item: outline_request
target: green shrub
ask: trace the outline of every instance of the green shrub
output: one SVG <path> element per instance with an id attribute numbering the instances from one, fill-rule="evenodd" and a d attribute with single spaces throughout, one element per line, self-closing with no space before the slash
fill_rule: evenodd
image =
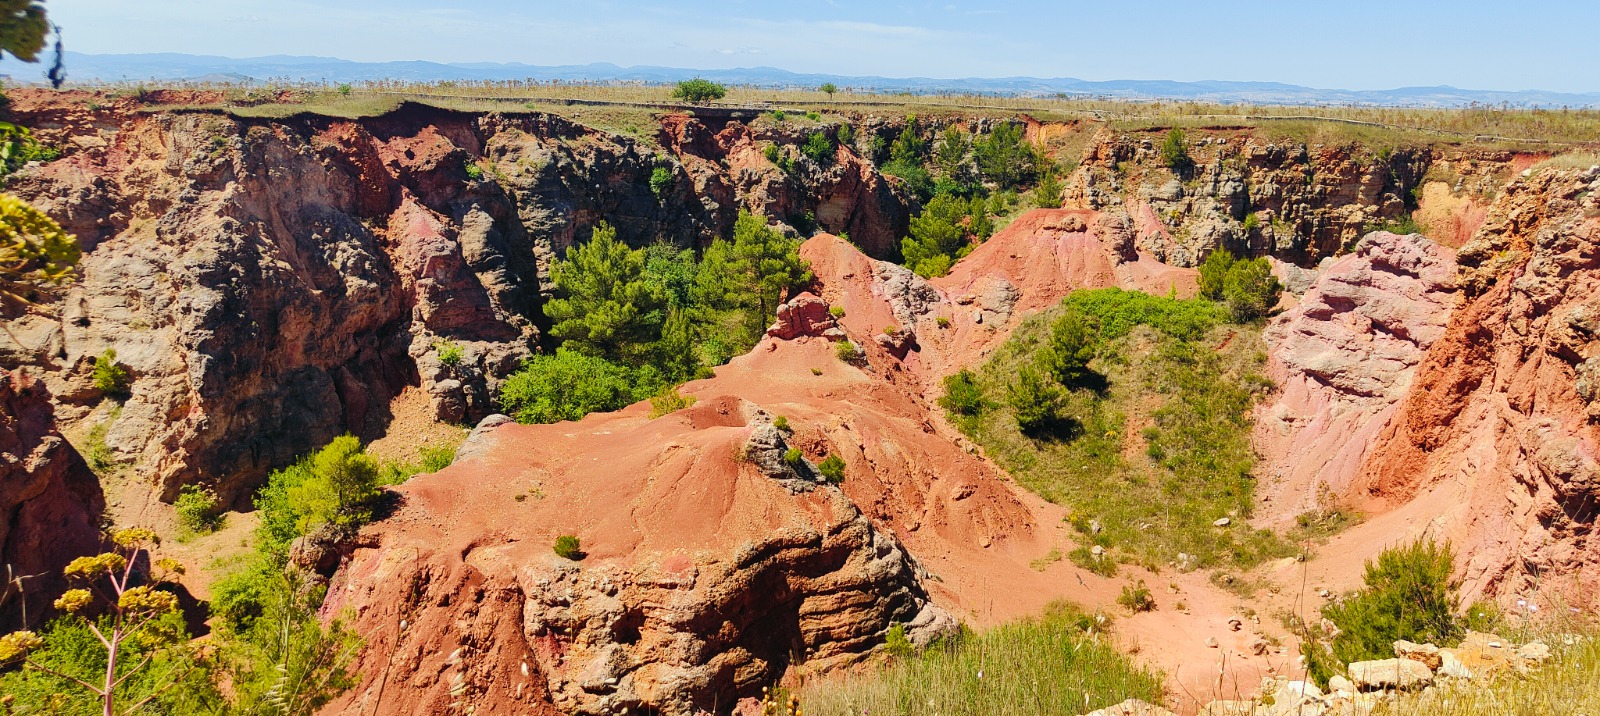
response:
<path id="1" fill-rule="evenodd" d="M 1183 300 L 1114 288 L 1073 291 L 1061 302 L 1065 311 L 1076 311 L 1087 317 L 1097 326 L 1100 341 L 1109 342 L 1128 335 L 1135 326 L 1145 325 L 1169 336 L 1183 340 L 1197 340 L 1213 328 L 1227 321 L 1228 314 L 1215 304 L 1204 300 Z"/>
<path id="2" fill-rule="evenodd" d="M 724 85 L 701 78 L 694 79 L 678 82 L 671 97 L 693 103 L 698 103 L 725 98 L 727 90 Z"/>
<path id="3" fill-rule="evenodd" d="M 815 122 L 820 121 L 821 117 L 820 113 L 813 111 L 808 111 L 805 115 L 808 120 Z"/>
<path id="4" fill-rule="evenodd" d="M 803 154 L 816 163 L 825 165 L 832 162 L 836 148 L 834 142 L 823 132 L 815 132 L 810 134 L 800 150 Z"/>
<path id="5" fill-rule="evenodd" d="M 446 339 L 435 342 L 434 346 L 437 351 L 438 360 L 443 365 L 449 367 L 456 367 L 462 362 L 464 355 L 464 349 L 459 343 Z"/>
<path id="6" fill-rule="evenodd" d="M 1025 127 L 1016 123 L 998 124 L 985 136 L 973 142 L 972 149 L 974 162 L 984 179 L 995 183 L 1002 189 L 1013 189 L 1033 180 L 1038 173 L 1040 162 L 1040 155 L 1025 138 Z"/>
<path id="7" fill-rule="evenodd" d="M 553 546 L 554 553 L 565 559 L 576 561 L 583 559 L 586 555 L 582 550 L 579 538 L 569 534 L 557 537 Z"/>
<path id="8" fill-rule="evenodd" d="M 909 229 L 910 236 L 901 240 L 901 249 L 905 266 L 926 278 L 944 275 L 955 261 L 967 255 L 974 247 L 974 241 L 986 239 L 992 231 L 993 226 L 987 208 L 981 199 L 968 201 L 954 195 L 940 194 L 932 198 L 919 215 L 911 219 Z"/>
<path id="9" fill-rule="evenodd" d="M 1033 366 L 1027 366 L 1018 371 L 1015 382 L 1007 386 L 1008 404 L 1014 414 L 1017 425 L 1025 434 L 1035 435 L 1048 430 L 1059 422 L 1063 398 L 1060 388 L 1049 378 L 1042 375 Z"/>
<path id="10" fill-rule="evenodd" d="M 464 165 L 464 170 L 468 179 L 474 181 L 482 179 L 484 172 L 482 167 L 475 161 L 469 159 Z"/>
<path id="11" fill-rule="evenodd" d="M 1321 615 L 1338 627 L 1339 633 L 1327 642 L 1309 638 L 1301 648 L 1311 674 L 1320 685 L 1351 662 L 1394 657 L 1393 642 L 1404 639 L 1418 643 L 1449 644 L 1463 632 L 1455 616 L 1459 602 L 1456 592 L 1459 583 L 1453 580 L 1454 556 L 1451 545 L 1436 543 L 1432 538 L 1385 550 L 1366 565 L 1362 590 L 1323 606 Z"/>
<path id="12" fill-rule="evenodd" d="M 821 475 L 829 482 L 835 484 L 843 483 L 846 465 L 845 461 L 836 455 L 830 453 L 822 462 L 818 464 L 818 469 Z"/>
<path id="13" fill-rule="evenodd" d="M 786 113 L 782 110 L 773 110 L 770 115 L 774 122 L 783 123 L 786 119 Z"/>
<path id="14" fill-rule="evenodd" d="M 1175 171 L 1181 173 L 1185 172 L 1193 167 L 1193 161 L 1188 154 L 1186 138 L 1182 130 L 1174 127 L 1166 135 L 1160 147 L 1160 154 L 1164 164 Z"/>
<path id="15" fill-rule="evenodd" d="M 551 423 L 579 419 L 592 412 L 603 412 L 621 409 L 641 398 L 642 389 L 649 389 L 643 395 L 654 395 L 659 385 L 648 376 L 598 357 L 584 355 L 563 347 L 553 355 L 535 356 L 502 384 L 499 400 L 502 410 L 520 423 Z"/>
<path id="16" fill-rule="evenodd" d="M 885 651 L 890 657 L 904 659 L 915 655 L 915 649 L 907 637 L 904 624 L 894 623 L 887 631 L 885 639 Z"/>
<path id="17" fill-rule="evenodd" d="M 656 167 L 652 172 L 649 183 L 653 195 L 659 200 L 663 198 L 668 190 L 670 190 L 674 182 L 674 177 L 672 171 L 666 167 Z"/>
<path id="18" fill-rule="evenodd" d="M 896 159 L 884 164 L 880 169 L 882 174 L 900 179 L 913 194 L 921 200 L 926 200 L 934 194 L 934 186 L 933 179 L 930 173 L 918 163 L 906 160 Z"/>
<path id="19" fill-rule="evenodd" d="M 98 475 L 103 477 L 118 466 L 115 453 L 109 446 L 106 439 L 111 424 L 115 418 L 115 410 L 111 419 L 96 423 L 91 427 L 85 438 L 84 458 L 92 470 Z"/>
<path id="20" fill-rule="evenodd" d="M 1245 322 L 1264 317 L 1277 305 L 1283 288 L 1272 272 L 1270 264 L 1265 258 L 1235 262 L 1229 269 L 1223 287 L 1223 296 L 1235 321 Z"/>
<path id="21" fill-rule="evenodd" d="M 859 365 L 864 359 L 864 354 L 858 346 L 852 341 L 847 339 L 839 341 L 835 345 L 835 351 L 836 357 L 841 361 L 853 365 Z"/>
<path id="22" fill-rule="evenodd" d="M 1198 284 L 1200 293 L 1203 297 L 1216 301 L 1223 300 L 1223 293 L 1229 270 L 1234 266 L 1236 260 L 1232 253 L 1223 247 L 1211 252 L 1199 268 Z"/>
<path id="23" fill-rule="evenodd" d="M 951 322 L 949 318 L 942 316 L 936 317 L 936 325 L 942 329 L 947 329 L 951 326 Z"/>
<path id="24" fill-rule="evenodd" d="M 841 124 L 836 128 L 835 137 L 839 144 L 846 146 L 853 146 L 855 138 L 855 131 L 852 125 L 848 124 Z"/>
<path id="25" fill-rule="evenodd" d="M 984 410 L 986 404 L 982 390 L 978 384 L 976 374 L 969 370 L 964 369 L 943 378 L 944 395 L 938 399 L 938 404 L 953 416 L 969 418 L 976 417 Z"/>
<path id="26" fill-rule="evenodd" d="M 95 388 L 101 393 L 111 396 L 126 396 L 131 383 L 131 377 L 128 371 L 117 362 L 117 352 L 113 349 L 109 348 L 95 359 L 92 377 Z"/>
<path id="27" fill-rule="evenodd" d="M 1248 236 L 1259 229 L 1261 222 L 1259 215 L 1251 211 L 1245 218 L 1242 223 L 1242 233 Z"/>
<path id="28" fill-rule="evenodd" d="M 788 419 L 784 416 L 777 416 L 773 422 L 773 426 L 778 430 L 786 433 L 791 432 L 791 427 Z"/>
<path id="29" fill-rule="evenodd" d="M 835 83 L 829 82 L 825 82 L 818 87 L 818 91 L 822 92 L 829 95 L 830 101 L 833 95 L 839 90 Z"/>
<path id="30" fill-rule="evenodd" d="M 1048 376 L 1065 386 L 1072 387 L 1083 383 L 1092 373 L 1088 367 L 1089 361 L 1094 357 L 1098 343 L 1098 328 L 1091 317 L 1069 307 L 1052 325 L 1047 345 L 1038 352 L 1036 358 L 1037 363 Z"/>
<path id="31" fill-rule="evenodd" d="M 1423 228 L 1409 212 L 1399 217 L 1385 221 L 1372 224 L 1365 228 L 1365 233 L 1376 231 L 1383 231 L 1400 235 L 1406 235 L 1424 233 Z"/>
<path id="32" fill-rule="evenodd" d="M 1127 584 L 1123 586 L 1116 602 L 1135 613 L 1152 611 L 1157 607 L 1150 590 L 1141 578 L 1136 584 Z"/>
<path id="33" fill-rule="evenodd" d="M 829 307 L 829 313 L 833 318 L 838 319 L 845 317 L 846 312 L 844 307 L 839 305 L 834 305 Z"/>
<path id="34" fill-rule="evenodd" d="M 785 463 L 792 467 L 799 466 L 803 459 L 803 454 L 801 450 L 791 447 L 785 451 L 783 458 Z"/>
<path id="35" fill-rule="evenodd" d="M 338 93 L 343 96 L 348 96 L 352 93 L 353 89 L 352 85 L 348 83 L 342 83 L 337 86 Z"/>
<path id="36" fill-rule="evenodd" d="M 1033 192 L 1034 202 L 1038 207 L 1051 209 L 1060 208 L 1063 202 L 1063 185 L 1057 176 L 1052 172 L 1047 172 L 1043 174 Z"/>
<path id="37" fill-rule="evenodd" d="M 681 395 L 675 388 L 668 388 L 650 399 L 651 404 L 650 419 L 654 419 L 693 406 L 697 401 L 697 397 Z"/>
<path id="38" fill-rule="evenodd" d="M 174 505 L 180 528 L 185 534 L 208 534 L 218 529 L 222 525 L 216 497 L 210 490 L 194 485 L 187 485 L 182 488 Z"/>
<path id="39" fill-rule="evenodd" d="M 1077 566 L 1095 574 L 1106 577 L 1115 576 L 1118 570 L 1118 562 L 1108 551 L 1096 556 L 1090 546 L 1080 546 L 1068 553 L 1068 559 Z"/>

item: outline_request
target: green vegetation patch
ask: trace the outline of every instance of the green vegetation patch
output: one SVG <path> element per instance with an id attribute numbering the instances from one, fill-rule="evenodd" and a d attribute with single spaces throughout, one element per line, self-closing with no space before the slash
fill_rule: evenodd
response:
<path id="1" fill-rule="evenodd" d="M 1162 702 L 1163 674 L 1136 665 L 1104 637 L 1105 620 L 1067 604 L 1055 603 L 1041 616 L 935 644 L 918 654 L 903 637 L 895 640 L 891 663 L 878 672 L 841 680 L 813 681 L 797 694 L 806 713 L 821 716 L 946 714 L 952 716 L 1073 714 L 1103 708 L 1133 697 L 1156 704 Z"/>
<path id="2" fill-rule="evenodd" d="M 1101 547 L 1105 554 L 1092 559 L 1087 545 L 1069 555 L 1077 564 L 1114 574 L 1116 553 L 1155 565 L 1173 562 L 1184 552 L 1190 565 L 1246 568 L 1268 558 L 1291 554 L 1293 548 L 1270 532 L 1245 526 L 1253 501 L 1255 457 L 1250 444 L 1252 408 L 1271 385 L 1261 372 L 1266 357 L 1257 326 L 1230 323 L 1230 311 L 1222 304 L 1203 299 L 1182 300 L 1112 289 L 1073 292 L 1059 306 L 1028 319 L 986 365 L 947 378 L 942 403 L 955 423 L 1025 487 L 1069 509 L 1082 544 Z M 1214 524 L 1228 516 L 1228 527 Z"/>

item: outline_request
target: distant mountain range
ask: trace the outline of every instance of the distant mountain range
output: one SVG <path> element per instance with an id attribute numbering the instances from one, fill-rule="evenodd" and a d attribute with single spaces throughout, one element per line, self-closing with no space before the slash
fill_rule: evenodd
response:
<path id="1" fill-rule="evenodd" d="M 1320 89 L 1272 82 L 1131 80 L 1091 81 L 1069 78 L 896 78 L 797 73 L 768 67 L 704 70 L 648 66 L 624 67 L 603 63 L 585 65 L 539 66 L 515 63 L 358 62 L 333 58 L 301 56 L 234 58 L 169 53 L 102 55 L 68 52 L 65 59 L 69 81 L 81 83 L 135 81 L 201 80 L 235 82 L 279 80 L 341 83 L 385 79 L 418 81 L 535 79 L 542 80 L 670 83 L 698 76 L 728 84 L 781 88 L 814 87 L 829 81 L 849 91 L 985 94 L 1007 96 L 1050 96 L 1058 94 L 1138 100 L 1164 99 L 1256 104 L 1457 107 L 1474 103 L 1520 107 L 1600 107 L 1600 92 L 1578 94 L 1533 90 L 1503 91 L 1462 89 L 1446 86 L 1367 90 Z M 19 82 L 43 82 L 43 65 L 21 63 L 8 56 L 0 64 L 0 72 Z"/>

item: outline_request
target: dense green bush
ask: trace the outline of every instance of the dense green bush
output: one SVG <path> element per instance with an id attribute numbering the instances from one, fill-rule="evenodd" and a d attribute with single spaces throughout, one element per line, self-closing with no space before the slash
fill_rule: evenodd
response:
<path id="1" fill-rule="evenodd" d="M 1398 640 L 1446 645 L 1459 638 L 1463 630 L 1455 615 L 1458 610 L 1457 582 L 1453 579 L 1454 555 L 1451 546 L 1428 539 L 1385 550 L 1366 565 L 1363 589 L 1323 606 L 1321 615 L 1338 627 L 1338 634 L 1328 641 L 1309 637 L 1301 647 L 1312 676 L 1321 685 L 1351 662 L 1394 657 L 1393 643 Z"/>
<path id="2" fill-rule="evenodd" d="M 905 265 L 923 277 L 935 277 L 946 274 L 954 262 L 970 253 L 977 242 L 987 239 L 994 229 L 986 205 L 982 200 L 967 201 L 951 194 L 940 194 L 933 197 L 925 206 L 921 214 L 911 219 L 909 230 L 910 236 L 901 240 L 901 250 Z"/>
<path id="3" fill-rule="evenodd" d="M 434 344 L 439 361 L 443 366 L 454 367 L 460 365 L 464 357 L 464 348 L 458 343 L 447 339 L 438 341 Z"/>
<path id="4" fill-rule="evenodd" d="M 1067 312 L 1077 312 L 1091 319 L 1098 330 L 1100 341 L 1110 341 L 1127 335 L 1136 325 L 1149 326 L 1167 335 L 1184 340 L 1197 340 L 1212 328 L 1227 321 L 1227 313 L 1213 303 L 1197 300 L 1183 300 L 1112 288 L 1072 292 L 1061 302 Z"/>
<path id="5" fill-rule="evenodd" d="M 1019 370 L 1013 383 L 1009 385 L 1007 395 L 1008 403 L 1014 414 L 1017 425 L 1025 434 L 1035 435 L 1046 431 L 1059 421 L 1063 398 L 1060 388 L 1055 382 L 1030 365 Z"/>
<path id="6" fill-rule="evenodd" d="M 818 464 L 818 470 L 825 480 L 834 484 L 842 483 L 844 479 L 844 473 L 846 466 L 845 461 L 836 455 L 830 453 L 827 457 Z"/>
<path id="7" fill-rule="evenodd" d="M 701 78 L 695 78 L 690 80 L 682 81 L 677 83 L 672 94 L 673 98 L 680 99 L 692 103 L 698 103 L 721 99 L 726 96 L 727 90 L 724 85 Z"/>
<path id="8" fill-rule="evenodd" d="M 95 361 L 92 377 L 95 388 L 103 394 L 110 396 L 126 396 L 132 381 L 129 372 L 117 362 L 117 354 L 114 349 L 108 348 Z"/>
<path id="9" fill-rule="evenodd" d="M 1176 172 L 1182 173 L 1186 172 L 1193 167 L 1193 161 L 1188 154 L 1186 137 L 1181 129 L 1173 128 L 1166 135 L 1160 147 L 1160 152 L 1163 163 Z"/>
<path id="10" fill-rule="evenodd" d="M 799 466 L 804 458 L 802 451 L 797 448 L 790 447 L 786 450 L 783 456 L 784 462 L 791 467 L 795 467 Z"/>
<path id="11" fill-rule="evenodd" d="M 1270 264 L 1264 257 L 1255 259 L 1236 262 L 1228 271 L 1223 286 L 1223 298 L 1236 322 L 1247 322 L 1264 317 L 1276 307 L 1282 292 L 1282 285 L 1272 273 Z"/>
<path id="12" fill-rule="evenodd" d="M 564 259 L 552 263 L 550 274 L 558 297 L 547 302 L 544 311 L 551 321 L 551 335 L 561 340 L 563 346 L 576 352 L 616 362 L 638 364 L 642 358 L 638 351 L 660 338 L 666 315 L 668 297 L 660 284 L 645 279 L 646 257 L 645 250 L 631 249 L 616 238 L 616 230 L 604 223 L 595 228 L 589 241 L 569 248 Z"/>
<path id="13" fill-rule="evenodd" d="M 1234 255 L 1225 248 L 1218 248 L 1210 253 L 1199 268 L 1198 282 L 1200 294 L 1204 297 L 1216 301 L 1223 300 L 1223 293 L 1228 273 L 1236 261 Z"/>
<path id="14" fill-rule="evenodd" d="M 852 365 L 859 365 L 865 361 L 865 356 L 862 350 L 851 340 L 845 339 L 835 343 L 834 348 L 836 357 L 842 362 Z"/>
<path id="15" fill-rule="evenodd" d="M 1063 201 L 1063 184 L 1054 172 L 1045 172 L 1033 190 L 1033 201 L 1036 206 L 1043 208 L 1061 208 Z"/>
<path id="16" fill-rule="evenodd" d="M 186 485 L 181 490 L 174 504 L 179 524 L 180 530 L 188 534 L 206 534 L 214 531 L 220 527 L 222 519 L 216 497 L 211 491 L 196 485 Z"/>
<path id="17" fill-rule="evenodd" d="M 987 405 L 981 388 L 977 383 L 975 374 L 971 370 L 963 369 L 943 379 L 944 394 L 939 400 L 939 405 L 951 415 L 953 419 L 977 417 Z"/>
<path id="18" fill-rule="evenodd" d="M 825 133 L 820 131 L 811 133 L 801 148 L 801 152 L 812 161 L 822 165 L 830 164 L 833 160 L 836 146 L 833 140 Z"/>
<path id="19" fill-rule="evenodd" d="M 779 302 L 813 280 L 809 267 L 799 256 L 799 239 L 784 236 L 761 217 L 742 212 L 735 223 L 733 240 L 715 239 L 697 261 L 694 252 L 660 244 L 633 250 L 617 240 L 615 231 L 602 224 L 588 243 L 574 247 L 551 269 L 558 297 L 545 305 L 554 336 L 565 341 L 555 353 L 534 357 L 502 385 L 499 401 L 503 409 L 519 421 L 542 423 L 578 419 L 589 412 L 614 410 L 659 395 L 663 389 L 710 373 L 705 366 L 719 365 L 753 346 L 771 323 Z"/>
<path id="20" fill-rule="evenodd" d="M 582 550 L 579 538 L 571 534 L 558 536 L 553 544 L 553 551 L 562 558 L 575 561 L 583 559 L 585 554 Z"/>
<path id="21" fill-rule="evenodd" d="M 650 177 L 649 184 L 653 195 L 659 200 L 663 198 L 673 185 L 674 181 L 674 177 L 672 171 L 666 167 L 655 167 Z"/>
<path id="22" fill-rule="evenodd" d="M 652 369 L 636 371 L 596 356 L 585 355 L 562 347 L 552 355 L 535 356 L 502 384 L 499 400 L 502 411 L 521 423 L 549 423 L 581 419 L 587 413 L 617 410 L 654 394 L 660 389 L 659 374 Z"/>
<path id="23" fill-rule="evenodd" d="M 1051 377 L 1064 386 L 1076 387 L 1084 383 L 1092 374 L 1088 367 L 1089 361 L 1094 358 L 1099 341 L 1098 330 L 1093 318 L 1069 307 L 1052 325 L 1047 344 L 1037 352 L 1037 364 Z"/>
<path id="24" fill-rule="evenodd" d="M 997 185 L 1002 189 L 1014 189 L 1034 180 L 1038 173 L 1040 162 L 1039 154 L 1025 138 L 1025 128 L 1020 124 L 1008 123 L 995 126 L 987 135 L 973 142 L 972 151 L 977 168 L 984 179 Z"/>

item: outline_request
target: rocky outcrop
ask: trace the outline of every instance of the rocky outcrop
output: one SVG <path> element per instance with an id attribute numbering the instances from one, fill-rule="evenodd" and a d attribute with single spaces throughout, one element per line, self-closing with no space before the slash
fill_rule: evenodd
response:
<path id="1" fill-rule="evenodd" d="M 775 313 L 775 323 L 767 330 L 767 335 L 782 340 L 792 340 L 802 337 L 826 336 L 832 334 L 842 337 L 842 333 L 838 332 L 835 320 L 830 312 L 828 304 L 809 292 L 802 292 L 778 307 Z"/>
<path id="2" fill-rule="evenodd" d="M 475 432 L 476 449 L 444 471 L 400 486 L 403 506 L 395 516 L 366 530 L 334 582 L 324 611 L 351 614 L 368 642 L 359 668 L 366 681 L 329 709 L 379 714 L 437 712 L 470 703 L 480 710 L 558 710 L 564 713 L 718 713 L 794 668 L 820 672 L 856 663 L 873 653 L 892 624 L 904 624 L 911 639 L 920 644 L 955 628 L 954 618 L 930 602 L 919 581 L 926 576 L 893 533 L 877 526 L 837 488 L 814 483 L 799 491 L 765 473 L 786 463 L 748 455 L 753 435 L 777 433 L 766 412 L 736 399 L 706 399 L 691 409 L 651 422 L 627 411 L 558 426 L 492 425 Z M 581 536 L 586 557 L 574 562 L 551 552 L 553 534 L 571 531 Z M 584 456 L 601 447 L 612 457 L 604 465 Z M 814 443 L 782 437 L 772 449 L 798 444 Z"/>
<path id="3" fill-rule="evenodd" d="M 730 226 L 741 208 L 777 221 L 791 230 L 820 230 L 847 235 L 867 252 L 881 258 L 898 257 L 899 239 L 905 236 L 914 200 L 906 190 L 879 173 L 871 158 L 858 155 L 852 145 L 840 145 L 834 154 L 817 161 L 797 151 L 812 132 L 838 133 L 831 127 L 766 121 L 738 122 L 707 120 L 685 115 L 670 115 L 662 119 L 662 142 L 681 164 L 696 193 L 723 226 Z M 789 168 L 780 167 L 764 155 L 767 147 L 776 147 Z"/>
<path id="4" fill-rule="evenodd" d="M 1264 454 L 1268 479 L 1260 492 L 1283 517 L 1332 506 L 1323 503 L 1343 495 L 1380 432 L 1411 385 L 1417 367 L 1432 344 L 1442 336 L 1457 302 L 1454 253 L 1421 235 L 1402 236 L 1379 231 L 1365 236 L 1353 252 L 1329 263 L 1294 307 L 1272 320 L 1264 336 L 1269 348 L 1268 374 L 1281 389 L 1273 400 L 1259 406 L 1255 441 Z"/>
<path id="5" fill-rule="evenodd" d="M 1175 266 L 1197 266 L 1212 251 L 1223 247 L 1239 255 L 1275 257 L 1307 268 L 1345 251 L 1374 225 L 1411 216 L 1424 203 L 1418 217 L 1455 247 L 1482 221 L 1482 197 L 1494 195 L 1518 158 L 1510 153 L 1482 150 L 1408 148 L 1374 151 L 1355 144 L 1325 144 L 1266 139 L 1257 130 L 1210 130 L 1191 132 L 1185 145 L 1193 165 L 1168 168 L 1159 151 L 1165 132 L 1098 132 L 1079 171 L 1067 180 L 1065 207 L 1092 209 L 1124 208 L 1136 221 L 1138 250 Z"/>
<path id="6" fill-rule="evenodd" d="M 1471 294 L 1417 369 L 1409 392 L 1379 437 L 1354 487 L 1370 508 L 1391 509 L 1433 493 L 1446 494 L 1453 507 L 1441 524 L 1466 560 L 1467 593 L 1509 596 L 1560 593 L 1575 605 L 1589 602 L 1600 590 L 1594 567 L 1600 559 L 1592 538 L 1600 494 L 1595 446 L 1600 444 L 1600 428 L 1593 417 L 1592 400 L 1579 391 L 1586 364 L 1600 356 L 1600 325 L 1596 321 L 1600 277 L 1600 170 L 1537 173 L 1508 187 L 1477 236 L 1460 250 L 1463 284 Z"/>
<path id="7" fill-rule="evenodd" d="M 44 384 L 20 371 L 0 373 L 0 560 L 7 581 L 22 577 L 25 589 L 19 596 L 12 583 L 0 588 L 0 632 L 41 623 L 54 596 L 66 587 L 61 568 L 77 557 L 96 553 L 100 545 L 98 522 L 105 503 L 98 482 L 83 459 L 56 429 L 50 396 Z M 24 614 L 29 624 L 22 624 Z"/>
<path id="8" fill-rule="evenodd" d="M 88 112 L 68 95 L 20 92 L 13 97 L 13 116 L 69 152 L 64 160 L 28 167 L 9 178 L 6 186 L 76 231 L 86 251 L 77 281 L 64 299 L 30 315 L 10 318 L 0 339 L 0 367 L 30 366 L 55 392 L 65 424 L 82 421 L 101 398 L 88 379 L 94 358 L 111 348 L 134 377 L 130 395 L 106 439 L 118 459 L 159 483 L 169 499 L 186 482 L 209 481 L 224 500 L 239 501 L 270 470 L 346 431 L 372 438 L 388 425 L 388 402 L 404 385 L 422 385 L 440 421 L 472 422 L 491 412 L 498 383 L 540 347 L 541 289 L 551 261 L 604 220 L 636 247 L 660 241 L 691 247 L 728 233 L 740 206 L 790 221 L 814 213 L 818 222 L 890 248 L 905 225 L 907 202 L 867 161 L 842 148 L 832 163 L 801 160 L 788 176 L 760 155 L 765 143 L 805 139 L 729 121 L 714 135 L 696 119 L 669 116 L 663 123 L 664 147 L 594 130 L 548 114 L 472 115 L 407 104 L 383 116 L 351 122 L 310 116 L 274 121 L 233 118 L 220 113 L 141 113 L 128 100 Z M 651 176 L 665 168 L 673 181 L 652 189 Z"/>

